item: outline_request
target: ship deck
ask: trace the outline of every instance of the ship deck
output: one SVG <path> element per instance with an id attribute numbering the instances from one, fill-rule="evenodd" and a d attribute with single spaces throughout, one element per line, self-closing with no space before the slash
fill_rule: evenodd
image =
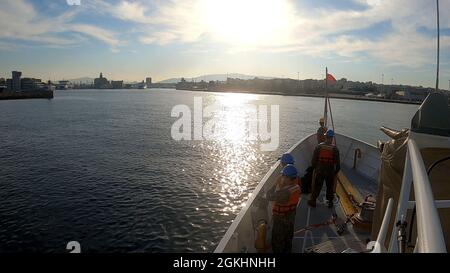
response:
<path id="1" fill-rule="evenodd" d="M 348 219 L 342 207 L 338 196 L 335 198 L 334 207 L 331 209 L 327 207 L 327 202 L 325 196 L 326 191 L 326 186 L 324 185 L 317 201 L 317 207 L 311 208 L 307 203 L 310 198 L 310 194 L 303 195 L 297 207 L 293 243 L 293 247 L 292 251 L 296 253 L 312 252 L 321 253 L 340 253 L 350 249 L 357 252 L 362 252 L 366 251 L 366 244 L 368 239 L 370 239 L 370 231 L 366 231 L 354 228 L 352 224 Z M 363 196 L 371 195 L 376 197 L 377 182 L 358 173 L 352 169 L 344 167 L 341 171 L 347 178 L 351 182 L 353 187 Z M 344 232 L 340 235 L 338 230 L 342 230 L 345 226 Z"/>

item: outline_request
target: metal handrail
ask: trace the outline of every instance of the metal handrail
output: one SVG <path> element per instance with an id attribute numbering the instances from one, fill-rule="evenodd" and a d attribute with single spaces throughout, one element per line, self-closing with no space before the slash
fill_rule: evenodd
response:
<path id="1" fill-rule="evenodd" d="M 386 251 L 384 245 L 387 233 L 388 233 L 388 228 L 393 208 L 393 198 L 389 198 L 385 213 L 383 219 L 379 233 L 375 242 L 371 242 L 367 245 L 367 249 L 372 249 L 371 253 L 381 253 Z"/>
<path id="2" fill-rule="evenodd" d="M 409 198 L 411 190 L 411 184 L 413 184 L 414 190 L 416 211 L 417 213 L 417 245 L 413 252 L 432 253 L 447 253 L 446 246 L 441 224 L 437 208 L 446 207 L 450 204 L 449 200 L 435 200 L 420 150 L 415 140 L 409 138 L 407 141 L 407 148 L 404 172 L 395 221 L 396 223 L 406 216 L 406 212 L 410 208 L 411 202 Z M 374 247 L 371 253 L 383 253 L 387 229 L 390 223 L 393 199 L 390 197 L 377 240 L 368 245 Z M 389 248 L 389 252 L 398 252 L 397 240 L 395 239 L 398 229 L 394 225 L 391 235 Z"/>
<path id="3" fill-rule="evenodd" d="M 431 186 L 423 161 L 420 151 L 416 143 L 413 139 L 409 139 L 408 144 L 408 148 L 412 172 L 417 215 L 417 225 L 419 248 L 419 252 L 433 252 L 446 253 L 446 247 L 441 224 Z"/>

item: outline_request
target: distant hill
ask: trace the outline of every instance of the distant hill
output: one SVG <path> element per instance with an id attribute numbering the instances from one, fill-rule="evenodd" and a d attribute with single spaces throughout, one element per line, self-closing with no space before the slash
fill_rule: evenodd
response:
<path id="1" fill-rule="evenodd" d="M 275 77 L 268 77 L 249 75 L 242 74 L 236 73 L 231 73 L 229 74 L 215 74 L 205 75 L 193 78 L 189 78 L 185 77 L 186 82 L 187 81 L 191 81 L 192 79 L 197 82 L 202 81 L 202 80 L 207 82 L 212 81 L 224 81 L 227 79 L 227 75 L 230 78 L 237 78 L 245 80 L 249 79 L 253 79 L 256 77 L 262 79 L 272 79 Z M 171 78 L 158 82 L 161 83 L 177 83 L 181 81 L 181 78 Z"/>
<path id="2" fill-rule="evenodd" d="M 86 77 L 82 77 L 80 78 L 72 79 L 68 80 L 73 83 L 75 83 L 90 84 L 94 82 L 94 78 Z"/>

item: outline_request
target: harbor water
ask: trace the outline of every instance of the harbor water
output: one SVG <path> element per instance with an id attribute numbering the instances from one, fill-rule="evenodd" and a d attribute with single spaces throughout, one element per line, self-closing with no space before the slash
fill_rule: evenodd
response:
<path id="1" fill-rule="evenodd" d="M 276 161 L 278 156 L 300 140 L 316 130 L 323 110 L 323 99 L 317 98 L 246 94 L 197 92 L 151 89 L 147 90 L 78 90 L 56 91 L 54 100 L 0 101 L 0 252 L 67 252 L 66 246 L 69 241 L 79 241 L 83 252 L 212 252 L 259 181 Z M 419 106 L 415 105 L 331 99 L 336 131 L 362 140 L 374 145 L 378 139 L 387 140 L 378 128 L 383 125 L 397 129 L 409 127 L 410 119 Z M 193 109 L 194 97 L 201 97 L 204 105 L 216 104 L 223 107 L 217 125 L 223 137 L 212 140 L 175 141 L 171 135 L 171 127 L 177 119 L 170 114 L 175 105 L 186 105 Z M 275 151 L 262 151 L 259 142 L 246 137 L 247 111 L 251 105 L 279 105 L 279 145 Z"/>

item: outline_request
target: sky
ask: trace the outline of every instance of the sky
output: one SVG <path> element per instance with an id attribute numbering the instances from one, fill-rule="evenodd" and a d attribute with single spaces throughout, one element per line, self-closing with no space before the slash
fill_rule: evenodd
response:
<path id="1" fill-rule="evenodd" d="M 20 70 L 26 76 L 55 80 L 98 76 L 100 72 L 110 79 L 131 81 L 142 80 L 146 77 L 151 77 L 156 81 L 174 77 L 194 77 L 208 74 L 237 73 L 264 76 L 298 78 L 323 78 L 325 67 L 337 78 L 346 78 L 350 80 L 381 82 L 384 73 L 384 83 L 434 86 L 436 73 L 436 1 L 430 0 L 202 0 L 0 0 L 0 77 L 10 77 L 11 70 Z M 441 46 L 440 88 L 449 89 L 450 71 L 450 0 L 440 0 Z"/>

